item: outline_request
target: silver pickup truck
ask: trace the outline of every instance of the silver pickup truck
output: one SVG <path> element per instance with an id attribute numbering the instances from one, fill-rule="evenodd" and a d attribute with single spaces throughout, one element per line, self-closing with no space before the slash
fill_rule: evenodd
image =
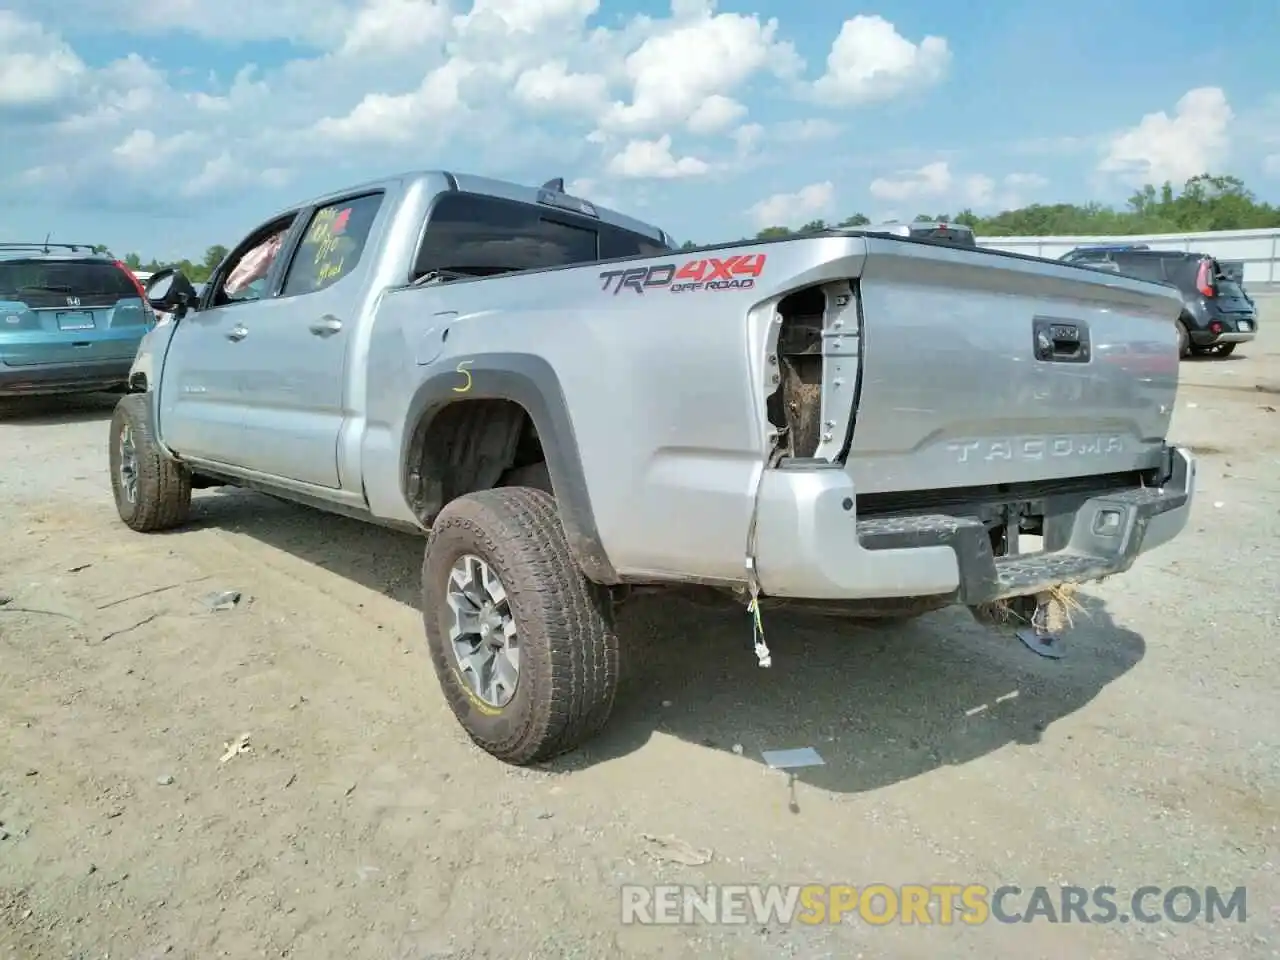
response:
<path id="1" fill-rule="evenodd" d="M 188 516 L 192 487 L 232 485 L 426 534 L 421 600 L 430 654 L 449 703 L 473 741 L 500 760 L 523 765 L 573 749 L 602 728 L 612 708 L 621 654 L 613 626 L 616 602 L 640 589 L 716 590 L 745 606 L 744 647 L 769 665 L 760 612 L 780 603 L 857 616 L 907 616 L 953 604 L 1039 611 L 1056 588 L 1117 574 L 1186 525 L 1195 481 L 1192 457 L 1165 442 L 1178 384 L 1177 295 L 1167 288 L 1047 260 L 855 231 L 677 251 L 664 232 L 566 195 L 559 180 L 536 188 L 429 171 L 374 182 L 293 206 L 262 224 L 237 245 L 198 297 L 176 269 L 160 270 L 146 285 L 152 307 L 172 317 L 147 335 L 110 428 L 110 477 L 121 520 L 138 532 L 176 527 Z"/>

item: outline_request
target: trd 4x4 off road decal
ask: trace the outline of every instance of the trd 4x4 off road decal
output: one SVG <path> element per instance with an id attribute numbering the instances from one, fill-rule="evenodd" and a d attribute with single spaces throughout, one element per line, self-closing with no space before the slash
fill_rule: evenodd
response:
<path id="1" fill-rule="evenodd" d="M 612 292 L 616 297 L 624 288 L 641 295 L 652 289 L 666 289 L 673 293 L 706 290 L 714 291 L 750 289 L 763 271 L 766 261 L 766 254 L 733 255 L 727 258 L 707 258 L 690 260 L 682 263 L 671 263 L 604 271 L 599 276 L 603 292 Z"/>

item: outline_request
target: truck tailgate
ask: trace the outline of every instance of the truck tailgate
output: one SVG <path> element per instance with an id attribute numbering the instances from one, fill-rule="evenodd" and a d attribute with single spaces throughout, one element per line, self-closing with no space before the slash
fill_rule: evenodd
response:
<path id="1" fill-rule="evenodd" d="M 860 493 L 970 487 L 1068 478 L 1148 469 L 1159 464 L 1175 398 L 1179 366 L 1175 321 L 1182 307 L 1176 293 L 1151 284 L 1045 261 L 888 240 L 871 240 L 860 279 L 860 382 L 846 467 Z"/>

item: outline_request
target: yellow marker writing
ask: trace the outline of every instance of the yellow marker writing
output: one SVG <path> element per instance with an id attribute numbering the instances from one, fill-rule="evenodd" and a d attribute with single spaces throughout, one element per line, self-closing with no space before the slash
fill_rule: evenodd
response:
<path id="1" fill-rule="evenodd" d="M 466 368 L 475 361 L 462 361 L 456 366 L 456 371 L 465 378 L 463 385 L 453 388 L 453 392 L 462 393 L 468 392 L 472 387 L 472 375 Z"/>

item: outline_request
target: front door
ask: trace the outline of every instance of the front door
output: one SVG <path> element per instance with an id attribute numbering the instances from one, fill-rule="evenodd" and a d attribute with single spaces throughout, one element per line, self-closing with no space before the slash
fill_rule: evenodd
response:
<path id="1" fill-rule="evenodd" d="M 269 476 L 336 489 L 342 487 L 338 464 L 338 443 L 346 411 L 344 365 L 364 301 L 364 293 L 376 243 L 375 229 L 384 194 L 372 193 L 335 201 L 314 209 L 291 256 L 277 297 L 260 303 L 247 327 L 240 367 L 243 395 L 245 450 L 242 465 Z M 371 255 L 363 257 L 368 243 Z"/>
<path id="2" fill-rule="evenodd" d="M 242 241 L 210 280 L 209 289 L 200 306 L 178 320 L 164 363 L 160 385 L 159 410 L 161 433 L 169 447 L 181 455 L 232 465 L 241 465 L 244 447 L 242 363 L 245 351 L 243 331 L 261 305 L 271 280 L 280 273 L 273 262 L 278 246 L 296 217 L 291 214 L 260 227 Z"/>

